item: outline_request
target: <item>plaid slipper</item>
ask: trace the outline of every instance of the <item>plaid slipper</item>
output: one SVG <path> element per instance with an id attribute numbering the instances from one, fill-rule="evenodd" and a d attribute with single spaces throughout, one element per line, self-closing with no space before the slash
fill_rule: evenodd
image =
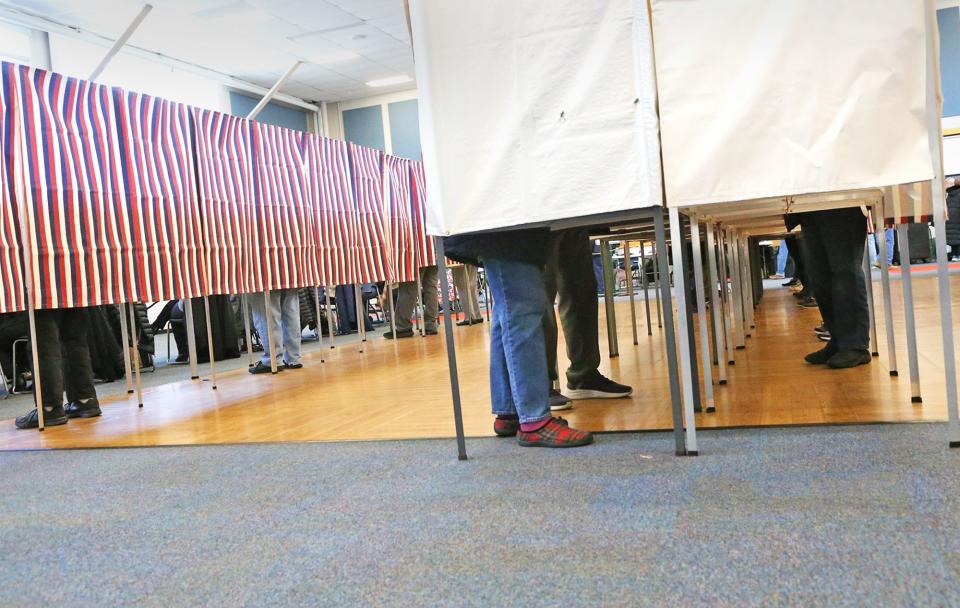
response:
<path id="1" fill-rule="evenodd" d="M 570 428 L 565 420 L 552 417 L 547 424 L 535 431 L 529 432 L 518 431 L 518 444 L 527 447 L 542 447 L 559 448 L 578 447 L 588 445 L 594 441 L 591 433 Z"/>

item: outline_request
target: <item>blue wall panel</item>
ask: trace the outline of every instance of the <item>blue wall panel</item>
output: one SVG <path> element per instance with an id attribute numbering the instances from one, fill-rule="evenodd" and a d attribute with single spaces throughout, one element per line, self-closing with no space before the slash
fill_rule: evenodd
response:
<path id="1" fill-rule="evenodd" d="M 292 108 L 271 102 L 256 117 L 256 121 L 306 132 L 308 129 L 307 112 L 303 110 Z M 231 90 L 230 95 L 231 111 L 233 115 L 246 117 L 261 99 Z"/>
<path id="2" fill-rule="evenodd" d="M 392 103 L 388 105 L 392 147 L 393 155 L 417 160 L 421 160 L 421 148 L 418 115 L 418 104 L 416 99 Z"/>
<path id="3" fill-rule="evenodd" d="M 343 117 L 344 139 L 365 146 L 385 151 L 385 139 L 383 127 L 381 106 L 378 105 L 343 111 Z"/>

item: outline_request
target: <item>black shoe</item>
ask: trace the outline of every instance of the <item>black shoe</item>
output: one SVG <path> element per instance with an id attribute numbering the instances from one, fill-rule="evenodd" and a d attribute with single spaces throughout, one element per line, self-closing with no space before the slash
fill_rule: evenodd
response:
<path id="1" fill-rule="evenodd" d="M 68 423 L 68 418 L 64 410 L 62 404 L 44 413 L 44 421 L 45 427 L 50 426 L 58 426 Z M 16 428 L 21 429 L 31 429 L 39 427 L 39 423 L 37 410 L 35 409 L 26 414 L 16 418 L 15 423 Z"/>
<path id="2" fill-rule="evenodd" d="M 829 344 L 821 350 L 809 354 L 805 357 L 805 361 L 811 364 L 818 365 L 826 364 L 838 351 L 835 346 Z"/>
<path id="3" fill-rule="evenodd" d="M 102 412 L 97 399 L 92 397 L 85 404 L 78 401 L 69 403 L 64 408 L 67 418 L 89 418 L 101 416 Z"/>
<path id="4" fill-rule="evenodd" d="M 473 324 L 473 321 L 472 321 L 468 319 L 464 319 L 464 320 L 459 321 L 455 324 L 458 326 L 469 326 Z"/>
<path id="5" fill-rule="evenodd" d="M 409 338 L 414 336 L 414 332 L 411 328 L 406 330 L 397 330 L 395 335 L 392 331 L 384 333 L 383 336 L 386 339 L 396 339 Z"/>
<path id="6" fill-rule="evenodd" d="M 829 333 L 829 330 L 825 327 L 826 326 L 822 324 L 814 328 L 814 333 L 819 334 Z"/>
<path id="7" fill-rule="evenodd" d="M 836 352 L 827 362 L 828 366 L 835 369 L 841 369 L 855 367 L 861 365 L 870 363 L 872 359 L 869 351 L 857 349 L 844 349 Z"/>
<path id="8" fill-rule="evenodd" d="M 572 400 L 555 389 L 550 389 L 549 398 L 550 407 L 551 411 L 557 411 L 568 410 L 573 407 Z"/>
<path id="9" fill-rule="evenodd" d="M 792 295 L 796 298 L 802 300 L 807 298 L 812 297 L 811 291 L 805 288 L 795 292 Z"/>
<path id="10" fill-rule="evenodd" d="M 828 332 L 824 332 L 826 333 L 819 333 L 816 335 L 817 339 L 824 342 L 828 342 L 832 340 L 832 335 Z"/>
<path id="11" fill-rule="evenodd" d="M 263 363 L 262 361 L 258 361 L 253 367 L 249 367 L 248 372 L 252 374 L 261 374 L 272 373 L 271 366 Z M 277 371 L 283 371 L 284 367 L 283 365 L 277 365 Z"/>
<path id="12" fill-rule="evenodd" d="M 617 383 L 605 377 L 597 371 L 594 375 L 576 384 L 567 383 L 567 396 L 574 400 L 583 399 L 618 398 L 629 396 L 632 392 L 632 387 Z"/>
<path id="13" fill-rule="evenodd" d="M 815 298 L 811 296 L 800 301 L 799 301 L 797 305 L 804 308 L 815 308 L 819 306 Z"/>
<path id="14" fill-rule="evenodd" d="M 304 364 L 300 363 L 296 363 L 292 364 L 288 363 L 283 363 L 283 365 L 281 366 L 277 366 L 283 369 L 302 369 Z"/>
<path id="15" fill-rule="evenodd" d="M 783 287 L 792 287 L 800 284 L 800 282 L 798 278 L 794 277 L 789 281 L 782 284 Z"/>
<path id="16" fill-rule="evenodd" d="M 438 330 L 435 328 L 433 329 L 425 329 L 424 334 L 429 336 L 436 335 L 438 334 Z"/>

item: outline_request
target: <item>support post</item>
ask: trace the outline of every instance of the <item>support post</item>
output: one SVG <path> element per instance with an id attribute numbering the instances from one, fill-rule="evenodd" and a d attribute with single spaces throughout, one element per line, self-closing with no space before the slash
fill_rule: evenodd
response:
<path id="1" fill-rule="evenodd" d="M 733 283 L 732 288 L 733 294 L 731 309 L 732 325 L 734 333 L 735 342 L 734 342 L 736 350 L 740 350 L 745 348 L 745 340 L 743 308 L 742 298 L 743 292 L 741 284 L 741 269 L 736 236 L 730 232 L 728 239 L 728 244 L 730 252 L 730 271 Z"/>
<path id="2" fill-rule="evenodd" d="M 318 286 L 314 288 L 315 290 L 315 310 L 316 332 L 319 344 L 319 350 L 321 359 L 321 363 L 325 363 L 324 352 L 324 342 L 321 319 L 321 309 L 319 288 Z"/>
<path id="3" fill-rule="evenodd" d="M 691 357 L 696 355 L 690 352 L 689 313 L 687 298 L 685 268 L 682 251 L 684 243 L 679 212 L 676 208 L 670 208 L 669 213 L 671 240 L 674 265 L 673 279 L 679 319 L 678 327 L 679 337 L 679 354 L 684 417 L 686 425 L 686 454 L 695 456 L 698 452 L 696 438 L 696 426 L 694 410 L 695 404 L 694 394 L 695 390 Z"/>
<path id="4" fill-rule="evenodd" d="M 724 386 L 727 382 L 727 357 L 725 335 L 723 324 L 723 284 L 719 283 L 717 263 L 717 253 L 715 243 L 714 226 L 706 225 L 706 239 L 707 243 L 709 283 L 711 287 L 711 310 L 714 326 L 714 333 L 716 344 L 716 357 L 718 368 L 719 384 Z"/>
<path id="5" fill-rule="evenodd" d="M 874 299 L 872 269 L 869 259 L 869 252 L 865 247 L 862 265 L 863 265 L 865 286 L 867 298 L 870 329 L 870 349 L 872 357 L 879 357 L 875 304 Z M 866 241 L 866 247 L 872 247 L 871 238 L 868 234 Z"/>
<path id="6" fill-rule="evenodd" d="M 365 324 L 365 315 L 362 309 L 362 297 L 360 283 L 354 283 L 355 315 L 359 343 L 359 352 L 364 353 L 364 342 L 366 341 L 364 336 Z"/>
<path id="7" fill-rule="evenodd" d="M 390 323 L 392 335 L 396 338 L 395 310 L 393 290 L 393 286 L 392 282 L 388 282 L 388 295 L 390 310 Z"/>
<path id="8" fill-rule="evenodd" d="M 633 340 L 634 345 L 639 345 L 638 336 L 634 287 L 633 283 L 632 264 L 632 258 L 630 252 L 630 240 L 624 242 L 624 253 L 627 293 L 630 303 Z"/>
<path id="9" fill-rule="evenodd" d="M 204 306 L 204 311 L 206 323 L 208 348 L 212 390 L 217 390 L 217 381 L 216 372 L 215 353 L 212 326 L 212 320 L 210 315 L 209 300 L 209 296 L 203 296 Z"/>
<path id="10" fill-rule="evenodd" d="M 889 364 L 889 374 L 894 377 L 898 376 L 898 368 L 895 341 L 895 336 L 892 307 L 892 301 L 889 272 L 889 268 L 886 251 L 888 246 L 882 209 L 885 207 L 883 205 L 874 208 L 874 225 L 880 227 L 877 233 L 879 237 L 878 246 L 881 252 L 880 258 L 881 268 L 881 283 L 884 311 L 884 318 Z"/>
<path id="11" fill-rule="evenodd" d="M 654 292 L 657 314 L 658 326 L 659 330 L 663 328 L 663 319 L 661 302 L 661 298 L 660 279 L 661 268 L 659 262 L 658 250 L 666 247 L 665 242 L 661 243 L 659 240 L 654 242 L 653 249 L 654 262 L 653 266 L 654 280 Z M 667 275 L 669 278 L 669 270 L 667 269 Z"/>
<path id="12" fill-rule="evenodd" d="M 448 299 L 446 295 L 449 288 L 446 267 L 445 253 L 442 238 L 434 237 L 441 288 L 445 296 L 441 299 L 442 305 L 442 312 L 444 319 L 444 330 L 454 412 L 454 419 L 459 460 L 467 460 L 463 422 L 461 398 L 453 329 L 453 322 Z"/>
<path id="13" fill-rule="evenodd" d="M 609 240 L 601 240 L 601 260 L 604 278 L 605 311 L 609 353 L 610 358 L 615 358 L 619 356 L 614 299 L 614 290 L 615 274 L 613 270 L 612 257 Z"/>
<path id="14" fill-rule="evenodd" d="M 195 327 L 193 313 L 192 298 L 186 298 L 183 300 L 187 336 L 188 350 L 190 365 L 191 380 L 199 379 L 196 345 Z"/>
<path id="15" fill-rule="evenodd" d="M 129 312 L 130 328 L 133 339 L 132 357 L 136 376 L 136 392 L 138 407 L 142 408 L 144 404 L 142 394 L 142 382 L 141 373 L 142 363 L 140 359 L 139 348 L 139 333 L 135 324 L 135 312 L 133 302 L 126 305 L 121 305 L 122 308 L 129 307 Z M 125 334 L 128 327 L 124 327 Z"/>
<path id="16" fill-rule="evenodd" d="M 665 320 L 665 338 L 673 420 L 674 426 L 675 452 L 676 456 L 683 456 L 687 454 L 687 447 L 684 435 L 682 401 L 678 366 L 677 343 L 670 290 L 669 279 L 666 283 L 658 282 L 664 304 L 663 308 Z M 654 224 L 656 243 L 656 264 L 658 275 L 669 277 L 669 269 L 663 213 L 662 209 L 656 209 L 654 215 Z"/>
<path id="17" fill-rule="evenodd" d="M 911 388 L 911 403 L 922 403 L 919 375 L 917 343 L 912 286 L 911 265 L 909 243 L 909 225 L 902 224 L 897 227 L 900 249 L 901 273 L 901 279 L 904 303 L 904 311 L 906 331 L 909 369 Z"/>
<path id="18" fill-rule="evenodd" d="M 38 418 L 38 431 L 41 432 L 45 430 L 45 413 L 43 407 L 42 382 L 40 371 L 39 351 L 36 328 L 35 313 L 32 290 L 32 280 L 28 279 L 27 301 L 28 307 L 28 317 L 30 333 L 30 340 L 32 356 L 32 366 L 34 389 L 34 398 L 36 406 Z"/>
<path id="19" fill-rule="evenodd" d="M 127 394 L 134 394 L 133 373 L 131 363 L 131 354 L 129 334 L 128 312 L 126 304 L 120 304 L 119 307 L 121 326 L 122 324 L 121 340 L 124 358 L 124 363 L 126 387 Z"/>
<path id="20" fill-rule="evenodd" d="M 706 399 L 706 412 L 711 413 L 715 411 L 715 403 L 713 386 L 709 323 L 707 318 L 703 268 L 700 236 L 699 221 L 695 215 L 690 217 L 691 242 L 694 271 L 694 282 L 698 309 L 701 358 L 704 390 Z"/>
<path id="21" fill-rule="evenodd" d="M 120 51 L 153 8 L 151 4 L 145 4 L 134 19 L 113 45 L 92 73 L 88 79 L 90 82 L 95 82 L 112 60 L 115 55 Z"/>
<path id="22" fill-rule="evenodd" d="M 641 241 L 641 269 L 640 273 L 641 277 L 641 281 L 644 293 L 644 298 L 646 325 L 648 336 L 652 336 L 652 329 L 649 296 L 649 287 L 646 269 L 645 243 Z"/>

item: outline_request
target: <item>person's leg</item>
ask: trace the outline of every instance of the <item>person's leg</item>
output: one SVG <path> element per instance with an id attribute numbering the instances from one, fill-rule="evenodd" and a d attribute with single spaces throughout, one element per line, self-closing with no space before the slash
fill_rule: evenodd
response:
<path id="1" fill-rule="evenodd" d="M 60 332 L 64 365 L 63 374 L 67 401 L 66 412 L 69 418 L 89 418 L 101 415 L 101 411 L 97 398 L 88 340 L 89 324 L 89 309 L 74 309 L 63 310 Z"/>
<path id="2" fill-rule="evenodd" d="M 778 250 L 776 268 L 776 275 L 782 277 L 784 276 L 787 263 L 789 257 L 789 253 L 786 239 L 782 239 Z"/>
<path id="3" fill-rule="evenodd" d="M 411 319 L 414 313 L 417 302 L 417 286 L 415 281 L 399 283 L 396 290 L 397 294 L 397 299 L 394 306 L 395 318 L 394 323 L 398 336 L 408 335 L 412 336 L 413 327 Z"/>
<path id="4" fill-rule="evenodd" d="M 540 268 L 533 264 L 490 258 L 484 260 L 490 285 L 497 303 L 495 310 L 499 312 L 499 330 L 513 404 L 519 417 L 518 441 L 522 446 L 559 447 L 575 447 L 593 443 L 592 434 L 570 428 L 564 421 L 550 417 L 549 410 L 546 361 L 542 328 L 543 312 L 546 306 L 545 289 Z"/>
<path id="5" fill-rule="evenodd" d="M 491 321 L 490 364 L 490 381 L 492 413 L 498 418 L 495 424 L 495 433 L 501 436 L 514 436 L 519 428 L 518 416 L 511 390 L 503 337 L 503 312 L 500 306 L 494 308 Z"/>
<path id="6" fill-rule="evenodd" d="M 542 273 L 545 290 L 545 305 L 542 322 L 545 344 L 545 352 L 550 390 L 559 379 L 558 360 L 558 335 L 557 314 L 555 308 L 555 304 L 557 297 L 557 275 L 560 262 L 559 255 L 559 245 L 561 233 L 553 233 L 551 237 L 547 262 Z M 596 293 L 592 296 L 596 299 Z"/>
<path id="7" fill-rule="evenodd" d="M 263 373 L 271 371 L 271 357 L 274 345 L 270 343 L 268 328 L 268 322 L 273 322 L 268 317 L 265 307 L 264 298 L 262 292 L 249 294 L 248 301 L 253 323 L 259 337 L 263 349 L 260 362 L 255 366 L 250 369 L 251 373 Z M 276 333 L 273 337 L 275 342 L 281 338 Z M 274 291 L 271 296 L 276 293 Z"/>
<path id="8" fill-rule="evenodd" d="M 819 219 L 814 213 L 803 214 L 802 224 L 803 236 L 802 243 L 803 259 L 809 276 L 808 280 L 804 282 L 805 288 L 812 288 L 816 298 L 825 326 L 831 334 L 831 339 L 822 350 L 807 356 L 806 360 L 811 363 L 821 364 L 826 362 L 837 350 L 836 339 L 833 326 L 833 294 L 831 286 L 831 280 L 829 260 Z"/>
<path id="9" fill-rule="evenodd" d="M 451 267 L 451 272 L 456 292 L 460 302 L 460 305 L 465 317 L 463 324 L 467 325 L 472 318 L 469 308 L 468 287 L 467 271 L 465 264 Z"/>
<path id="10" fill-rule="evenodd" d="M 888 267 L 892 265 L 894 256 L 895 244 L 895 240 L 894 235 L 896 231 L 892 228 L 885 228 L 886 244 L 886 258 Z"/>
<path id="11" fill-rule="evenodd" d="M 869 259 L 871 265 L 876 264 L 879 258 L 878 251 L 878 243 L 876 238 L 876 234 L 869 234 L 869 245 L 868 249 Z"/>
<path id="12" fill-rule="evenodd" d="M 286 368 L 296 368 L 300 366 L 301 352 L 302 328 L 300 314 L 300 306 L 299 293 L 297 289 L 286 289 L 278 292 L 283 341 L 283 362 Z"/>
<path id="13" fill-rule="evenodd" d="M 60 321 L 63 311 L 58 309 L 37 310 L 35 314 L 36 336 L 39 361 L 33 363 L 39 371 L 41 392 L 45 426 L 53 426 L 65 424 L 68 419 L 63 407 L 64 388 L 63 383 L 63 365 L 60 334 L 61 328 Z M 38 427 L 38 417 L 36 409 L 14 420 L 16 427 L 23 429 Z"/>
<path id="14" fill-rule="evenodd" d="M 824 217 L 818 220 L 819 229 L 824 242 L 830 271 L 830 286 L 832 311 L 829 327 L 836 347 L 840 350 L 868 351 L 869 345 L 869 312 L 862 264 L 866 235 L 866 219 L 858 207 L 820 212 Z"/>
<path id="15" fill-rule="evenodd" d="M 592 254 L 586 231 L 573 230 L 562 233 L 558 247 L 558 262 L 556 280 L 556 292 L 558 296 L 558 311 L 563 328 L 567 353 L 571 363 L 566 375 L 569 385 L 576 385 L 596 374 L 601 361 L 599 342 L 597 284 L 593 271 Z"/>
<path id="16" fill-rule="evenodd" d="M 422 292 L 421 296 L 424 308 L 424 328 L 427 333 L 436 333 L 439 313 L 439 300 L 438 296 L 439 276 L 439 270 L 437 265 L 422 267 L 420 273 Z"/>
<path id="17" fill-rule="evenodd" d="M 478 283 L 477 266 L 466 264 L 464 268 L 467 280 L 467 285 L 468 293 L 467 300 L 469 307 L 469 314 L 468 318 L 473 322 L 482 322 L 482 318 L 478 295 Z"/>

